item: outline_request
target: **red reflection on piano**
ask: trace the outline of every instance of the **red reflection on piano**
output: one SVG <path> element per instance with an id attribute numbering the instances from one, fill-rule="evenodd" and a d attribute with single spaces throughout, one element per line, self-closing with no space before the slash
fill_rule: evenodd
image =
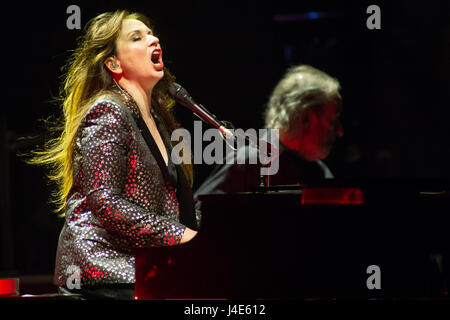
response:
<path id="1" fill-rule="evenodd" d="M 359 205 L 364 204 L 364 199 L 362 190 L 359 188 L 349 188 L 311 187 L 307 187 L 305 186 L 302 191 L 301 204 L 309 205 L 310 204 L 325 205 L 329 204 L 336 205 Z"/>

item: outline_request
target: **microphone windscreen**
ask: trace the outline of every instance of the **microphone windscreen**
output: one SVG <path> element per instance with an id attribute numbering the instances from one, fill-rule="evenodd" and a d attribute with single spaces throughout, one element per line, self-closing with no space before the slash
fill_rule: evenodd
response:
<path id="1" fill-rule="evenodd" d="M 175 99 L 178 93 L 181 89 L 182 87 L 178 83 L 174 83 L 169 86 L 168 91 L 169 95 L 174 99 Z"/>

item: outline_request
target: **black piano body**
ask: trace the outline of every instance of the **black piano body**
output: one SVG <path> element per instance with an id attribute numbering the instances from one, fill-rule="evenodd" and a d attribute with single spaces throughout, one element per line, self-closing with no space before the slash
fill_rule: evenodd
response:
<path id="1" fill-rule="evenodd" d="M 200 231 L 191 242 L 178 246 L 141 249 L 136 252 L 136 299 L 321 299 L 350 298 L 364 299 L 381 298 L 429 298 L 445 296 L 447 292 L 448 259 L 448 226 L 449 198 L 447 185 L 388 180 L 390 181 L 343 182 L 335 181 L 315 186 L 284 188 L 274 191 L 200 196 L 203 216 Z M 374 273 L 370 266 L 379 267 L 377 287 L 370 286 Z"/>

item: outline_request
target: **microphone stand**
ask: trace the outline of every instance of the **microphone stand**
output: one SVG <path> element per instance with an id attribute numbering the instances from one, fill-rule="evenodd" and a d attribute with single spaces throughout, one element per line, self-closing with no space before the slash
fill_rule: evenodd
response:
<path id="1" fill-rule="evenodd" d="M 219 121 L 214 115 L 210 113 L 201 105 L 199 105 L 203 110 L 204 113 L 215 120 L 223 126 L 219 128 L 212 122 L 207 120 L 201 117 L 194 112 L 193 114 L 197 117 L 204 122 L 218 129 L 220 133 L 222 138 L 233 151 L 237 151 L 237 148 L 234 147 L 234 144 L 237 140 L 237 136 L 243 137 L 244 141 L 258 150 L 258 152 L 261 152 L 261 148 L 260 143 L 266 143 L 267 145 L 266 152 L 264 161 L 261 165 L 262 168 L 266 168 L 266 172 L 268 173 L 269 169 L 274 158 L 274 153 L 277 153 L 278 151 L 273 145 L 266 141 L 255 138 L 256 143 L 249 138 L 249 137 L 245 135 L 237 134 L 234 130 L 234 125 L 227 121 Z M 267 189 L 271 186 L 270 180 L 270 174 L 265 174 L 265 175 L 260 172 L 260 182 L 258 188 L 262 190 Z M 232 146 L 228 140 L 230 138 L 234 141 Z M 225 128 L 226 129 L 225 134 L 220 128 Z M 233 132 L 229 131 L 233 129 Z M 274 152 L 272 151 L 277 150 Z"/>
<path id="2" fill-rule="evenodd" d="M 260 183 L 259 187 L 262 188 L 270 187 L 270 175 L 266 175 L 260 174 Z M 263 168 L 270 167 L 268 164 L 263 164 L 262 166 Z M 270 162 L 269 163 L 270 165 Z"/>
<path id="3" fill-rule="evenodd" d="M 206 123 L 218 129 L 226 143 L 235 151 L 238 149 L 233 146 L 236 141 L 236 132 L 233 132 L 235 127 L 230 122 L 224 121 L 219 121 L 214 114 L 210 113 L 205 107 L 200 104 L 196 104 L 184 88 L 178 84 L 174 83 L 169 87 L 169 94 L 178 102 L 186 106 L 193 111 L 194 115 L 196 116 Z M 267 153 L 260 171 L 260 187 L 266 188 L 270 186 L 270 178 L 269 171 L 271 162 L 273 159 L 273 150 L 279 151 L 268 142 L 263 142 L 268 144 L 266 149 Z M 244 140 L 254 147 L 259 151 L 259 156 L 261 154 L 260 143 L 264 140 L 256 139 L 255 138 L 256 144 L 251 141 L 248 136 L 244 135 Z M 230 138 L 234 141 L 232 146 L 228 140 Z M 267 175 L 263 175 L 261 171 L 266 171 Z M 197 113 L 199 112 L 203 115 L 201 116 Z"/>

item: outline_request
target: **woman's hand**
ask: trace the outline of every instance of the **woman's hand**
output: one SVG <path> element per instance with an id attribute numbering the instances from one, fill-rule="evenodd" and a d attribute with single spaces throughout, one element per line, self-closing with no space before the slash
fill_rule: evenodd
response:
<path id="1" fill-rule="evenodd" d="M 184 243 L 188 242 L 194 238 L 196 236 L 197 232 L 189 228 L 186 228 L 184 233 L 182 237 L 180 242 L 181 244 Z"/>

